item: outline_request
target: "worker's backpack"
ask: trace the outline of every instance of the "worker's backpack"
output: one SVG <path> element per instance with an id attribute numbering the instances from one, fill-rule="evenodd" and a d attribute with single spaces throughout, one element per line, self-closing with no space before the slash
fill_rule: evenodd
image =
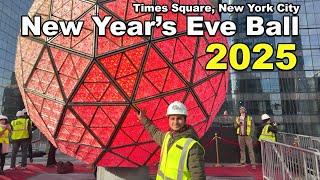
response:
<path id="1" fill-rule="evenodd" d="M 70 162 L 69 161 L 65 162 L 59 161 L 57 164 L 57 173 L 60 174 L 72 173 L 74 170 L 73 164 Z"/>

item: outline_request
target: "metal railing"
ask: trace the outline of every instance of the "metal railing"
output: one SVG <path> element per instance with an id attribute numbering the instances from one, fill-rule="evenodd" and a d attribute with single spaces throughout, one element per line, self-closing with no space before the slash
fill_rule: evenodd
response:
<path id="1" fill-rule="evenodd" d="M 32 145 L 33 151 L 38 152 L 42 151 L 43 152 L 47 152 L 48 147 L 48 145 L 49 147 L 48 142 L 45 136 L 37 129 L 36 130 L 32 132 L 32 137 L 33 135 L 32 141 Z"/>
<path id="2" fill-rule="evenodd" d="M 262 141 L 261 144 L 262 168 L 263 174 L 263 178 L 269 180 L 305 180 L 303 179 L 310 180 L 320 180 L 319 169 L 320 157 L 320 153 L 310 150 L 281 143 L 276 142 Z"/>
<path id="3" fill-rule="evenodd" d="M 294 134 L 282 132 L 278 132 L 277 135 L 277 142 L 280 142 L 285 144 L 297 146 L 302 148 L 309 149 L 320 152 L 320 137 L 308 136 L 306 135 Z"/>

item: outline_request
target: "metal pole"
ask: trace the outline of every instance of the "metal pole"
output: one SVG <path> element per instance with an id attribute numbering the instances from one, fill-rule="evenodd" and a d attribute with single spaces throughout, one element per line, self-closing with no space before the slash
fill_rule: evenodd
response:
<path id="1" fill-rule="evenodd" d="M 265 154 L 264 145 L 264 141 L 262 141 L 260 142 L 261 148 L 261 153 L 262 167 L 263 178 L 267 177 L 266 176 L 266 168 L 265 170 L 266 167 L 265 162 L 266 164 L 265 160 L 265 156 L 264 152 Z"/>
<path id="2" fill-rule="evenodd" d="M 307 165 L 305 152 L 302 152 L 303 162 L 304 172 L 305 178 L 308 176 Z"/>
<path id="3" fill-rule="evenodd" d="M 222 165 L 220 163 L 219 154 L 218 139 L 219 138 L 217 134 L 218 133 L 215 133 L 216 147 L 216 163 L 215 167 L 221 167 Z"/>
<path id="4" fill-rule="evenodd" d="M 316 163 L 315 161 L 316 165 L 316 173 L 317 179 L 320 179 L 319 170 L 319 158 L 316 154 L 315 157 Z"/>
<path id="5" fill-rule="evenodd" d="M 283 147 L 281 146 L 279 146 L 280 150 L 280 161 L 282 165 L 282 174 L 283 178 L 282 176 L 283 180 L 285 180 L 286 175 L 285 172 L 285 166 L 286 166 L 284 162 L 284 158 Z"/>

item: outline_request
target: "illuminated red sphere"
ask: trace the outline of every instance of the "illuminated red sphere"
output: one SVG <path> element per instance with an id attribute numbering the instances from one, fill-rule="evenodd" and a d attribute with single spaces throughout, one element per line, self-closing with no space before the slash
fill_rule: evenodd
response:
<path id="1" fill-rule="evenodd" d="M 54 37 L 32 37 L 19 37 L 17 49 L 16 68 L 16 75 L 19 87 L 31 119 L 46 137 L 62 152 L 88 163 L 95 163 L 100 166 L 113 167 L 127 167 L 152 166 L 158 163 L 160 148 L 151 138 L 137 119 L 136 112 L 140 109 L 147 109 L 147 115 L 157 127 L 164 131 L 169 129 L 166 114 L 167 105 L 176 100 L 184 102 L 188 109 L 187 123 L 192 125 L 201 138 L 206 132 L 225 99 L 228 82 L 228 72 L 216 71 L 205 71 L 205 65 L 213 55 L 205 52 L 207 45 L 214 42 L 227 43 L 226 38 L 219 34 L 215 36 L 186 36 L 186 16 L 180 13 L 156 13 L 162 15 L 164 20 L 173 20 L 177 22 L 177 35 L 168 37 L 161 35 L 162 27 L 154 29 L 152 36 L 131 36 L 114 37 L 108 29 L 106 36 L 98 36 L 91 16 L 97 14 L 102 18 L 107 15 L 112 16 L 114 20 L 121 20 L 125 21 L 138 20 L 142 21 L 150 20 L 154 17 L 154 13 L 135 13 L 132 6 L 133 0 L 94 1 L 90 0 L 35 0 L 29 12 L 29 16 L 40 15 L 43 22 L 47 20 L 83 20 L 85 23 L 80 35 L 76 37 L 59 34 Z M 179 4 L 209 4 L 209 0 L 181 0 Z M 203 13 L 204 19 L 212 21 L 220 20 L 218 14 Z M 166 5 L 170 7 L 172 2 L 168 0 L 156 0 L 157 5 Z M 147 0 L 140 0 L 139 3 L 150 4 L 155 1 Z"/>

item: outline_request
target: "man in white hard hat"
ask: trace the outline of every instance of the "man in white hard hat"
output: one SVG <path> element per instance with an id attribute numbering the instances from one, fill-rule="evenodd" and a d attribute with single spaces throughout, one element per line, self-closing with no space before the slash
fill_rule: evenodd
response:
<path id="1" fill-rule="evenodd" d="M 259 137 L 259 141 L 265 140 L 269 141 L 274 142 L 276 141 L 277 125 L 275 122 L 272 122 L 270 116 L 267 114 L 263 114 L 261 117 L 262 123 L 263 121 L 261 133 Z"/>
<path id="2" fill-rule="evenodd" d="M 16 114 L 17 119 L 14 120 L 10 122 L 12 129 L 11 137 L 13 146 L 12 150 L 11 163 L 10 169 L 15 169 L 16 167 L 16 157 L 17 153 L 21 146 L 22 159 L 21 162 L 21 169 L 25 169 L 27 165 L 27 153 L 29 142 L 29 135 L 31 127 L 31 124 L 29 119 L 25 118 L 25 115 L 23 111 L 18 111 Z"/>
<path id="3" fill-rule="evenodd" d="M 252 137 L 254 133 L 255 127 L 254 121 L 253 121 L 252 117 L 247 114 L 247 111 L 245 107 L 241 106 L 239 109 L 239 116 L 237 116 L 234 125 L 235 129 L 236 127 L 236 132 L 238 136 L 238 140 L 240 149 L 240 163 L 242 166 L 246 164 L 246 153 L 245 148 L 247 145 L 249 153 L 249 157 L 251 162 L 252 169 L 256 169 L 255 157 L 253 147 Z"/>
<path id="4" fill-rule="evenodd" d="M 166 133 L 162 132 L 157 128 L 153 124 L 145 115 L 145 112 L 139 111 L 138 118 L 145 128 L 151 135 L 154 140 L 161 146 L 162 146 L 159 167 L 156 179 L 158 180 L 169 179 L 187 179 L 185 180 L 194 179 L 199 180 L 197 179 L 205 180 L 206 176 L 204 170 L 204 156 L 205 150 L 199 142 L 199 138 L 193 128 L 186 123 L 187 114 L 187 110 L 184 104 L 180 102 L 176 101 L 168 106 L 166 114 L 168 118 L 170 130 Z"/>

